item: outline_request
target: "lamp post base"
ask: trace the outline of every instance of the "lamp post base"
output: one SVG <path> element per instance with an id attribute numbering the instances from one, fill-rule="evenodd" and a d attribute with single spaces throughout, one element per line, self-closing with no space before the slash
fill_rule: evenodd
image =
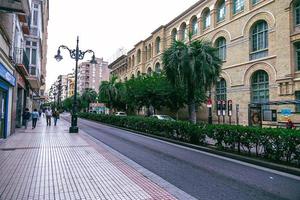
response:
<path id="1" fill-rule="evenodd" d="M 69 129 L 69 133 L 78 133 L 78 127 L 76 126 L 71 126 Z"/>

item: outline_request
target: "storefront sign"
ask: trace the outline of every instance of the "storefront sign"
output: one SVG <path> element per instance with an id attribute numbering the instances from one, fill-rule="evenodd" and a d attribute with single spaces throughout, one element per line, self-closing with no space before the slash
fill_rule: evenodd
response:
<path id="1" fill-rule="evenodd" d="M 16 82 L 16 78 L 8 71 L 2 63 L 0 63 L 0 77 L 1 77 L 13 86 L 15 86 Z"/>
<path id="2" fill-rule="evenodd" d="M 282 115 L 285 116 L 291 116 L 292 114 L 292 110 L 288 108 L 284 109 L 282 109 L 281 112 Z"/>

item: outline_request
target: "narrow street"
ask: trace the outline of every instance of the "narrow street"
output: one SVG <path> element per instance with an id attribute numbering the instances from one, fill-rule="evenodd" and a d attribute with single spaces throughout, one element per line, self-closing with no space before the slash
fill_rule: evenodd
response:
<path id="1" fill-rule="evenodd" d="M 222 199 L 231 200 L 241 199 L 246 200 L 250 199 L 263 200 L 289 199 L 300 200 L 300 177 L 295 176 L 273 171 L 259 167 L 254 167 L 249 164 L 234 161 L 187 148 L 168 143 L 104 125 L 86 120 L 80 119 L 78 125 L 81 130 L 119 152 L 182 190 L 198 199 L 213 200 L 217 200 Z"/>

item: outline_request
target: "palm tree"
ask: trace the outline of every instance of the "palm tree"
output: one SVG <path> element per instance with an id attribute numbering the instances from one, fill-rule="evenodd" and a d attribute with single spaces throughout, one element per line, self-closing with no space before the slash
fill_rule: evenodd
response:
<path id="1" fill-rule="evenodd" d="M 84 108 L 88 110 L 89 106 L 89 104 L 96 101 L 97 96 L 97 92 L 94 90 L 90 88 L 89 88 L 85 90 L 81 96 L 81 98 L 80 98 L 82 102 Z"/>
<path id="2" fill-rule="evenodd" d="M 205 41 L 192 41 L 190 40 L 187 44 L 181 41 L 173 41 L 171 47 L 166 50 L 163 54 L 163 59 L 162 57 L 165 73 L 167 78 L 175 88 L 184 88 L 185 90 L 186 102 L 188 106 L 189 114 L 189 119 L 192 123 L 196 123 L 196 105 L 199 103 L 204 101 L 207 92 L 217 80 L 219 76 L 221 68 L 221 63 L 220 59 L 216 55 L 216 49 L 212 47 L 210 43 Z"/>
<path id="3" fill-rule="evenodd" d="M 118 77 L 114 76 L 109 80 L 111 81 L 102 81 L 102 82 L 99 88 L 99 98 L 101 102 L 106 103 L 110 111 L 110 113 L 115 106 L 116 108 L 116 104 L 120 104 L 121 98 L 123 94 L 123 84 L 119 82 L 117 82 L 117 78 Z"/>

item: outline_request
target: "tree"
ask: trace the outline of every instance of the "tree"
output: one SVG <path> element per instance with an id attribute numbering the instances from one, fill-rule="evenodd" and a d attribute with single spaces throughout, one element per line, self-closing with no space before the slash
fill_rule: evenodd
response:
<path id="1" fill-rule="evenodd" d="M 207 92 L 217 80 L 219 76 L 221 68 L 221 63 L 220 59 L 216 55 L 216 49 L 212 47 L 210 43 L 205 41 L 191 41 L 191 39 L 187 44 L 181 41 L 173 41 L 171 47 L 166 50 L 163 54 L 163 59 L 164 70 L 167 78 L 175 89 L 180 89 L 184 88 L 185 94 L 186 102 L 188 106 L 189 114 L 189 119 L 192 123 L 196 123 L 196 105 L 204 101 L 206 96 Z"/>
<path id="2" fill-rule="evenodd" d="M 90 103 L 95 102 L 97 97 L 97 92 L 94 90 L 90 88 L 89 88 L 85 90 L 82 94 L 80 98 L 81 107 L 87 111 L 89 108 Z"/>
<path id="3" fill-rule="evenodd" d="M 147 109 L 149 116 L 150 112 L 150 108 L 153 108 L 154 112 L 162 107 L 167 105 L 168 98 L 172 89 L 172 88 L 167 79 L 162 74 L 155 73 L 151 75 L 138 76 L 137 78 L 131 79 L 125 83 L 126 87 L 126 100 L 128 107 L 138 110 L 145 106 Z"/>
<path id="4" fill-rule="evenodd" d="M 107 106 L 110 110 L 111 113 L 112 109 L 125 109 L 126 105 L 126 104 L 124 101 L 124 97 L 126 93 L 126 88 L 125 88 L 123 83 L 119 82 L 117 82 L 117 78 L 118 77 L 114 76 L 109 80 L 111 81 L 102 81 L 102 82 L 99 88 L 99 99 L 102 103 L 106 103 Z"/>
<path id="5" fill-rule="evenodd" d="M 65 99 L 62 103 L 63 109 L 69 111 L 73 110 L 72 109 L 73 100 L 73 96 L 71 97 L 69 97 Z"/>

